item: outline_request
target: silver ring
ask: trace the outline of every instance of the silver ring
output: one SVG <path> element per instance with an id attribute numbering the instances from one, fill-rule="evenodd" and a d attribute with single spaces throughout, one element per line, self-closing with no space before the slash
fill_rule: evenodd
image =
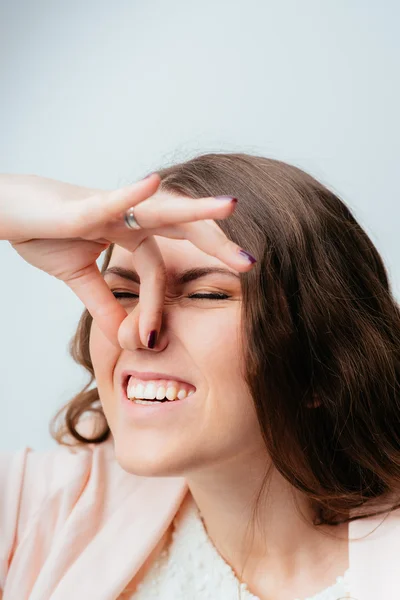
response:
<path id="1" fill-rule="evenodd" d="M 135 217 L 133 208 L 129 208 L 126 212 L 124 216 L 124 220 L 127 227 L 133 230 L 138 230 L 142 228 L 137 221 Z"/>

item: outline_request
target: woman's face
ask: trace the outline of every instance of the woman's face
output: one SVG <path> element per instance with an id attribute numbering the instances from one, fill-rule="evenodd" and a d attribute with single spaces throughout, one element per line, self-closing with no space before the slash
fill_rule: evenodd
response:
<path id="1" fill-rule="evenodd" d="M 149 349 L 141 344 L 137 330 L 138 302 L 136 298 L 119 299 L 127 313 L 119 338 L 122 346 L 118 349 L 112 345 L 94 322 L 90 334 L 90 349 L 100 400 L 114 439 L 116 458 L 123 468 L 129 472 L 147 476 L 188 476 L 192 471 L 220 464 L 260 447 L 261 435 L 252 400 L 242 375 L 244 367 L 240 357 L 241 284 L 238 273 L 217 259 L 205 253 L 188 241 L 155 236 L 164 260 L 169 278 L 187 269 L 199 267 L 221 267 L 226 273 L 212 273 L 178 286 L 169 279 L 165 299 L 162 327 L 155 348 Z M 173 410 L 163 411 L 164 404 L 154 417 L 136 418 L 121 400 L 121 374 L 122 370 L 149 371 L 170 374 L 171 380 L 178 379 L 194 386 L 195 392 L 186 400 L 178 401 Z M 103 275 L 111 290 L 139 294 L 139 285 L 113 274 Z M 116 266 L 134 270 L 131 252 L 115 245 L 108 268 Z M 196 294 L 225 294 L 227 299 L 200 299 L 187 297 Z M 136 414 L 147 407 L 135 405 Z"/>

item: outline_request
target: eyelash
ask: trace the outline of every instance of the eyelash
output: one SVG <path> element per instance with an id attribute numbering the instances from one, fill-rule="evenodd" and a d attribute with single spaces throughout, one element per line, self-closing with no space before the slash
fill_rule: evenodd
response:
<path id="1" fill-rule="evenodd" d="M 199 294 L 193 294 L 188 296 L 188 298 L 203 299 L 209 299 L 224 300 L 229 298 L 229 296 L 225 294 L 221 293 Z M 138 295 L 126 292 L 112 292 L 114 296 L 118 299 L 132 297 L 138 298 Z"/>

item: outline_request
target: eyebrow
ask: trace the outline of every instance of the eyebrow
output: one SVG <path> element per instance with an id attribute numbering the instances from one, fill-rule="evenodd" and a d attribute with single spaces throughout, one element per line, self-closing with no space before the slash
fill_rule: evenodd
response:
<path id="1" fill-rule="evenodd" d="M 240 280 L 239 274 L 220 267 L 198 267 L 184 270 L 171 276 L 175 285 L 183 285 L 189 282 L 206 276 L 212 274 L 219 274 L 232 276 Z M 113 274 L 125 279 L 132 281 L 139 284 L 140 282 L 140 277 L 136 271 L 121 267 L 115 266 L 107 269 L 103 274 L 104 277 L 109 274 Z"/>

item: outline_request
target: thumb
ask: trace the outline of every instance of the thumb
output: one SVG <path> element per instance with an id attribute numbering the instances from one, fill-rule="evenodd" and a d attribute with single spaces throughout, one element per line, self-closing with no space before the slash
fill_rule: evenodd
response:
<path id="1" fill-rule="evenodd" d="M 64 281 L 84 304 L 98 326 L 113 345 L 119 348 L 118 335 L 119 326 L 126 317 L 127 313 L 112 293 L 104 279 L 98 267 L 96 261 L 93 264 L 80 271 L 79 275 Z"/>

